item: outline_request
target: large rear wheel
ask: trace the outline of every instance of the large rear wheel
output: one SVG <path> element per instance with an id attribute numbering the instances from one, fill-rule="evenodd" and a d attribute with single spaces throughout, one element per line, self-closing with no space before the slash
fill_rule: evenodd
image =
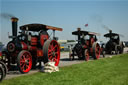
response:
<path id="1" fill-rule="evenodd" d="M 22 73 L 26 73 L 30 71 L 32 67 L 32 58 L 31 54 L 27 51 L 24 50 L 22 51 L 18 54 L 17 61 L 17 65 L 19 69 L 20 72 Z"/>
<path id="2" fill-rule="evenodd" d="M 94 42 L 92 47 L 93 51 L 93 58 L 95 59 L 99 59 L 100 55 L 100 45 L 98 43 Z"/>
<path id="3" fill-rule="evenodd" d="M 49 61 L 55 62 L 55 66 L 58 66 L 60 59 L 60 49 L 59 45 L 56 40 L 47 40 L 44 44 L 43 50 L 44 58 L 44 63 L 47 63 Z"/>

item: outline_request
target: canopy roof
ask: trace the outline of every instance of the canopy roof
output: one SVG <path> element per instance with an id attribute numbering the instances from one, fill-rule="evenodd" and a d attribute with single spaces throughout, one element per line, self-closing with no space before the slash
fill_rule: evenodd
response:
<path id="1" fill-rule="evenodd" d="M 74 35 L 81 35 L 79 36 L 86 35 L 101 35 L 98 33 L 86 31 L 75 31 L 71 33 Z"/>
<path id="2" fill-rule="evenodd" d="M 42 24 L 25 24 L 27 25 L 20 26 L 21 31 L 22 30 L 35 31 L 46 30 L 44 31 L 49 30 L 53 30 L 62 31 L 64 29 L 61 28 L 50 26 Z"/>
<path id="3" fill-rule="evenodd" d="M 105 37 L 115 36 L 119 36 L 119 34 L 115 33 L 108 33 L 103 36 Z"/>
<path id="4" fill-rule="evenodd" d="M 74 35 L 82 35 L 80 36 L 85 35 L 89 34 L 89 32 L 87 31 L 75 31 L 71 33 Z"/>

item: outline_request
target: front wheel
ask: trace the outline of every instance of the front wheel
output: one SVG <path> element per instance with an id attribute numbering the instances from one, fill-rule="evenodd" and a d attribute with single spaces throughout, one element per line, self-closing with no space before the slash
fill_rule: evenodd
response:
<path id="1" fill-rule="evenodd" d="M 99 59 L 100 55 L 100 45 L 98 43 L 94 42 L 92 47 L 93 51 L 93 58 L 95 59 Z"/>
<path id="2" fill-rule="evenodd" d="M 20 72 L 22 73 L 26 73 L 30 71 L 32 67 L 32 58 L 31 54 L 27 51 L 24 50 L 22 51 L 18 54 L 17 61 L 17 65 L 19 69 Z"/>

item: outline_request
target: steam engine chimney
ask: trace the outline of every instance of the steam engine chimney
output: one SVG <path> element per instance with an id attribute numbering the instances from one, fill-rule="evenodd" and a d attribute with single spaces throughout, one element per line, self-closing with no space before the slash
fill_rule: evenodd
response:
<path id="1" fill-rule="evenodd" d="M 109 30 L 110 33 L 112 33 L 112 30 Z"/>
<path id="2" fill-rule="evenodd" d="M 11 18 L 12 24 L 12 36 L 15 37 L 17 36 L 17 24 L 18 18 L 14 17 Z"/>
<path id="3" fill-rule="evenodd" d="M 81 28 L 77 28 L 78 34 L 78 43 L 80 43 L 80 34 Z"/>

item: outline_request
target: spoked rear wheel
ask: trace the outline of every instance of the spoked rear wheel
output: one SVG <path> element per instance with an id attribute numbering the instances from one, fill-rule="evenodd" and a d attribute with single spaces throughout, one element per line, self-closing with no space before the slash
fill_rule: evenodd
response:
<path id="1" fill-rule="evenodd" d="M 60 58 L 60 48 L 58 43 L 56 42 L 58 41 L 52 40 L 47 40 L 44 44 L 43 50 L 44 56 L 44 63 L 47 63 L 49 61 L 55 62 L 55 66 L 58 66 Z"/>
<path id="2" fill-rule="evenodd" d="M 95 42 L 95 44 L 94 42 L 92 47 L 93 51 L 93 58 L 95 59 L 99 59 L 100 55 L 100 45 L 99 44 Z"/>
<path id="3" fill-rule="evenodd" d="M 30 71 L 32 67 L 32 58 L 31 54 L 27 51 L 24 50 L 20 52 L 17 58 L 17 65 L 19 69 L 20 72 L 22 73 L 26 73 Z"/>

